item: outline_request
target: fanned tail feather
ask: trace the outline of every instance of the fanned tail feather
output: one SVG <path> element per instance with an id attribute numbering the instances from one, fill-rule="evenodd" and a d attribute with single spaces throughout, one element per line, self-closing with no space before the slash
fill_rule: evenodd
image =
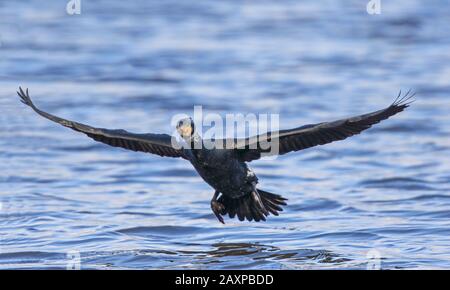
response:
<path id="1" fill-rule="evenodd" d="M 266 217 L 271 214 L 278 216 L 280 211 L 284 211 L 282 207 L 287 205 L 286 200 L 288 200 L 280 195 L 258 189 L 257 192 L 256 197 L 259 197 L 259 202 L 255 199 L 255 194 L 249 194 L 238 199 L 234 199 L 224 195 L 220 196 L 217 201 L 221 203 L 224 207 L 220 213 L 220 214 L 224 216 L 228 214 L 231 219 L 237 216 L 240 221 L 248 220 L 249 221 L 266 221 Z"/>

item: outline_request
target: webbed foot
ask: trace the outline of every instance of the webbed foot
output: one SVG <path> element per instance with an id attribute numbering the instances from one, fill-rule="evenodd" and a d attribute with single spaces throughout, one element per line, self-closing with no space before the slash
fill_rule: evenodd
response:
<path id="1" fill-rule="evenodd" d="M 224 209 L 225 208 L 223 204 L 217 201 L 217 197 L 219 194 L 220 193 L 216 191 L 211 202 L 211 208 L 213 212 L 219 221 L 223 224 L 225 224 L 223 217 L 220 214 Z"/>

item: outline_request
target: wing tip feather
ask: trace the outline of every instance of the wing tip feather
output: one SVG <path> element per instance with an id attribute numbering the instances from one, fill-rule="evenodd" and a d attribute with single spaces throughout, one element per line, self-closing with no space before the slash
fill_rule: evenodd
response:
<path id="1" fill-rule="evenodd" d="M 400 90 L 398 95 L 394 101 L 391 105 L 391 107 L 402 108 L 402 110 L 410 106 L 410 104 L 411 104 L 417 100 L 413 98 L 416 96 L 416 92 L 413 92 L 412 89 L 409 89 L 402 97 L 402 91 Z"/>
<path id="2" fill-rule="evenodd" d="M 21 86 L 19 86 L 19 91 L 18 89 L 17 93 L 20 98 L 20 101 L 26 105 L 32 107 L 34 106 L 29 95 L 28 88 L 26 88 L 25 93 Z"/>

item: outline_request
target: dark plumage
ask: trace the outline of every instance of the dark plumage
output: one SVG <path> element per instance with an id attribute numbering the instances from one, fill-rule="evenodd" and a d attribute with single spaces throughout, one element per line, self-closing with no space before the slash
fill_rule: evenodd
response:
<path id="1" fill-rule="evenodd" d="M 215 191 L 211 204 L 212 210 L 220 222 L 224 223 L 223 216 L 228 214 L 231 219 L 237 216 L 240 221 L 246 220 L 265 221 L 269 214 L 278 215 L 285 203 L 286 199 L 279 195 L 264 191 L 256 187 L 258 180 L 256 176 L 248 167 L 246 163 L 260 158 L 264 155 L 276 154 L 281 155 L 291 152 L 329 143 L 355 135 L 388 118 L 402 111 L 410 105 L 413 95 L 408 91 L 403 97 L 400 93 L 394 102 L 387 108 L 367 114 L 357 116 L 336 121 L 307 125 L 292 129 L 278 131 L 242 139 L 214 140 L 216 144 L 223 144 L 222 149 L 207 149 L 203 146 L 207 140 L 202 140 L 195 130 L 195 126 L 191 118 L 180 120 L 177 126 L 178 131 L 184 140 L 185 144 L 178 143 L 174 137 L 166 134 L 134 134 L 121 129 L 115 130 L 94 127 L 60 118 L 40 110 L 33 104 L 28 93 L 19 88 L 18 94 L 24 104 L 28 105 L 38 114 L 50 120 L 79 132 L 83 133 L 97 141 L 116 147 L 121 147 L 129 150 L 145 152 L 170 157 L 180 157 L 189 161 L 200 175 Z M 278 151 L 273 151 L 266 147 L 267 143 L 278 144 Z"/>

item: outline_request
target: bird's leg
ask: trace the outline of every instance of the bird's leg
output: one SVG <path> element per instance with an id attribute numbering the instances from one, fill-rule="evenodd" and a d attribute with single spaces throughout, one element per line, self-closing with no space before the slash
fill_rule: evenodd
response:
<path id="1" fill-rule="evenodd" d="M 256 188 L 256 184 L 254 181 L 252 184 L 253 188 L 252 193 L 251 192 L 252 197 L 258 206 L 261 210 L 266 216 L 268 215 L 268 211 L 264 205 L 261 200 L 261 198 Z"/>
<path id="2" fill-rule="evenodd" d="M 216 200 L 220 192 L 219 191 L 215 191 L 214 195 L 211 201 L 211 208 L 213 212 L 217 218 L 221 223 L 225 224 L 223 218 L 220 214 L 220 212 L 224 209 L 224 205 Z"/>

